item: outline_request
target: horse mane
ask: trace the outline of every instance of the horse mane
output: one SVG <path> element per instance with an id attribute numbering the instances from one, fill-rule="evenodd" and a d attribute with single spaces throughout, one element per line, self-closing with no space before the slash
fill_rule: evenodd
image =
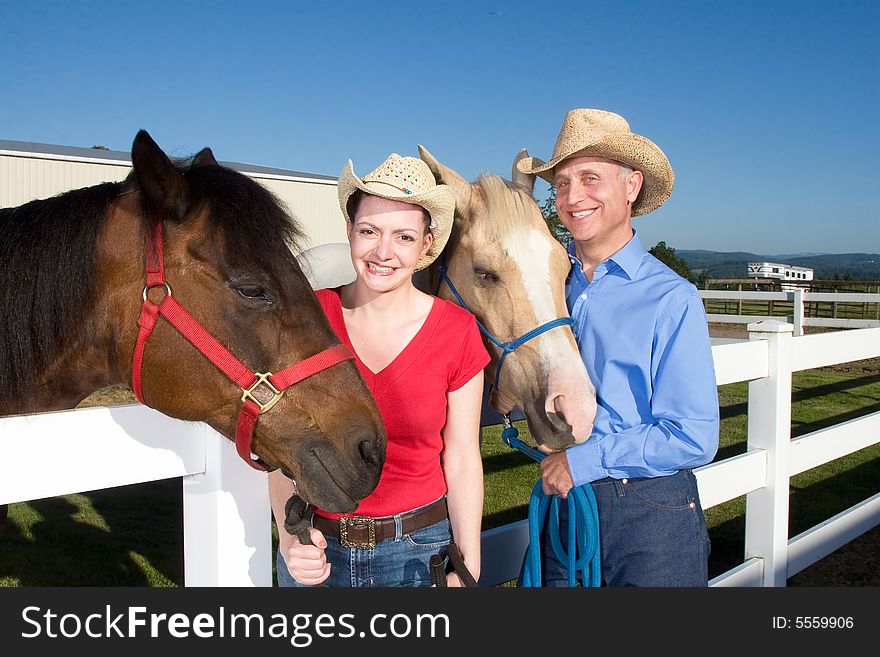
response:
<path id="1" fill-rule="evenodd" d="M 0 384 L 0 401 L 17 399 L 37 385 L 39 373 L 51 363 L 66 333 L 84 324 L 96 304 L 96 244 L 111 203 L 122 191 L 138 187 L 132 174 L 122 183 L 106 183 L 67 192 L 51 198 L 33 201 L 17 207 L 0 209 Z M 191 162 L 174 163 L 185 174 L 191 190 L 191 208 L 204 203 L 210 203 L 210 229 L 222 235 L 232 250 L 268 268 L 296 266 L 291 249 L 298 250 L 303 234 L 285 207 L 271 192 L 243 174 L 219 166 L 193 166 Z M 142 220 L 145 232 L 162 219 L 145 207 Z"/>
<path id="2" fill-rule="evenodd" d="M 108 204 L 120 191 L 122 183 L 106 183 L 72 191 L 48 199 L 32 201 L 18 207 L 0 209 L 0 362 L 0 400 L 13 399 L 35 386 L 37 373 L 49 363 L 57 348 L 59 339 L 69 328 L 80 323 L 94 305 L 96 270 L 95 245 Z"/>
<path id="3" fill-rule="evenodd" d="M 527 229 L 532 225 L 532 209 L 527 205 L 534 202 L 531 196 L 519 186 L 509 181 L 492 174 L 483 174 L 473 183 L 485 201 L 487 209 L 486 216 L 493 219 L 493 227 L 496 235 L 510 234 Z"/>

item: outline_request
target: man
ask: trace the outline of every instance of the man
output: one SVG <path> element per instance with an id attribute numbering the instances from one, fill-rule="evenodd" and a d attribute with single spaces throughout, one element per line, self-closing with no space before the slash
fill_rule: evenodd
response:
<path id="1" fill-rule="evenodd" d="M 623 116 L 594 109 L 574 109 L 567 114 L 550 161 L 524 157 L 517 166 L 522 173 L 538 175 L 555 185 L 558 216 L 574 238 L 568 249 L 572 265 L 565 292 L 582 358 L 596 387 L 599 406 L 592 436 L 584 443 L 547 456 L 541 463 L 543 491 L 565 497 L 572 487 L 591 483 L 597 499 L 600 523 L 603 584 L 610 586 L 706 586 L 709 539 L 692 468 L 711 462 L 718 447 L 719 412 L 716 383 L 704 309 L 696 288 L 644 250 L 631 219 L 659 208 L 672 193 L 674 174 L 664 153 L 648 139 L 632 132 Z M 545 531 L 542 545 L 544 585 L 568 585 L 567 567 L 556 559 Z"/>

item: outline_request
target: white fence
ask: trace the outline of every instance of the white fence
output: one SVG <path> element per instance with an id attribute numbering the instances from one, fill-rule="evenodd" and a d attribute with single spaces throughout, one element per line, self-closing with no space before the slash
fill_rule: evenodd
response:
<path id="1" fill-rule="evenodd" d="M 139 405 L 89 409 L 0 419 L 0 503 L 8 503 L 174 477 L 183 476 L 184 518 L 184 574 L 186 586 L 271 586 L 271 525 L 265 477 L 240 461 L 231 443 L 201 424 L 175 421 Z M 792 337 L 792 325 L 769 320 L 749 326 L 750 341 L 712 347 L 718 385 L 749 380 L 747 452 L 695 470 L 704 509 L 746 495 L 745 562 L 709 582 L 714 586 L 785 586 L 786 579 L 880 523 L 880 492 L 798 536 L 788 539 L 789 481 L 793 475 L 880 442 L 880 411 L 791 440 L 791 374 L 795 371 L 880 356 L 880 328 Z M 481 584 L 492 585 L 515 578 L 528 540 L 526 520 L 483 532 L 483 561 Z"/>
<path id="2" fill-rule="evenodd" d="M 797 288 L 792 291 L 786 292 L 706 290 L 698 290 L 702 300 L 731 300 L 740 302 L 745 301 L 771 302 L 776 301 L 790 302 L 794 305 L 792 315 L 788 318 L 794 326 L 794 336 L 803 335 L 803 326 L 810 326 L 836 328 L 871 328 L 880 327 L 880 319 L 850 319 L 834 317 L 824 318 L 805 316 L 805 303 L 813 302 L 838 303 L 863 303 L 880 304 L 880 293 L 828 293 L 810 292 Z M 707 318 L 709 322 L 722 323 L 748 324 L 771 318 L 766 316 L 708 313 Z"/>

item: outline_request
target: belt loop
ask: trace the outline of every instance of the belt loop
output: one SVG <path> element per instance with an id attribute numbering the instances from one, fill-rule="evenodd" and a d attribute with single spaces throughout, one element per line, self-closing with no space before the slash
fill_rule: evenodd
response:
<path id="1" fill-rule="evenodd" d="M 623 480 L 614 479 L 615 491 L 618 497 L 623 497 L 626 495 Z"/>
<path id="2" fill-rule="evenodd" d="M 392 518 L 394 519 L 395 535 L 394 539 L 397 543 L 402 539 L 403 535 L 402 514 L 397 514 Z"/>

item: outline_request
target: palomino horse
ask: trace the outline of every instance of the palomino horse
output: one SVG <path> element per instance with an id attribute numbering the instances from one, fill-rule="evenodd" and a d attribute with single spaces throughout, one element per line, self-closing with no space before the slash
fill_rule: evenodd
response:
<path id="1" fill-rule="evenodd" d="M 429 271 L 430 287 L 442 297 L 464 303 L 481 324 L 492 359 L 486 370 L 486 381 L 497 381 L 497 393 L 523 410 L 533 439 L 551 449 L 560 449 L 588 439 L 596 411 L 595 389 L 589 378 L 570 327 L 558 318 L 568 318 L 564 289 L 571 263 L 562 245 L 553 238 L 531 193 L 536 179 L 519 173 L 515 166 L 523 151 L 514 160 L 512 183 L 493 175 L 483 175 L 472 184 L 439 162 L 421 145 L 420 158 L 428 164 L 438 182 L 448 185 L 456 195 L 455 224 L 440 262 L 435 262 Z M 444 266 L 447 279 L 441 282 L 439 267 Z M 506 353 L 498 344 L 517 347 Z M 538 327 L 554 327 L 539 334 Z M 457 300 L 449 284 L 457 290 Z"/>
<path id="2" fill-rule="evenodd" d="M 511 343 L 530 332 L 568 316 L 563 287 L 571 264 L 564 249 L 552 236 L 531 194 L 535 177 L 526 178 L 513 166 L 515 184 L 486 174 L 472 184 L 440 163 L 422 146 L 419 153 L 439 181 L 451 186 L 456 196 L 455 225 L 442 257 L 449 277 L 469 310 L 475 314 L 481 325 L 501 343 Z M 563 323 L 528 340 L 506 356 L 497 380 L 502 396 L 524 410 L 533 438 L 550 449 L 559 449 L 588 439 L 596 412 L 595 390 L 587 374 L 570 328 Z M 346 243 L 316 246 L 300 254 L 300 263 L 314 287 L 334 287 L 352 281 L 355 276 Z M 415 278 L 416 285 L 426 292 L 438 291 L 439 263 L 435 263 L 424 275 L 420 271 Z M 486 370 L 486 381 L 494 382 L 503 353 L 490 339 L 484 341 L 493 358 Z M 455 299 L 448 285 L 439 285 L 440 297 Z"/>
<path id="3" fill-rule="evenodd" d="M 209 148 L 200 151 L 188 165 L 173 164 L 144 130 L 133 141 L 131 175 L 122 183 L 106 183 L 0 211 L 0 415 L 70 408 L 96 389 L 115 383 L 129 384 L 143 402 L 174 418 L 204 422 L 236 442 L 243 458 L 256 467 L 281 468 L 295 480 L 302 498 L 336 512 L 349 512 L 376 487 L 384 461 L 386 438 L 380 415 L 352 359 L 333 332 L 289 247 L 300 233 L 273 195 L 250 178 L 218 164 Z"/>

